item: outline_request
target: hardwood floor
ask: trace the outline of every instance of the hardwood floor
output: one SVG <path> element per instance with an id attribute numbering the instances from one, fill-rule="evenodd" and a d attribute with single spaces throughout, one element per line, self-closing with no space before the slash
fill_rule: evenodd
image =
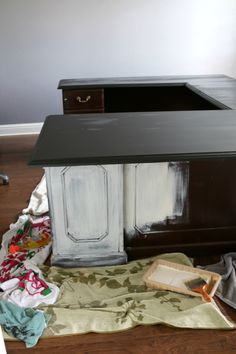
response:
<path id="1" fill-rule="evenodd" d="M 32 191 L 40 179 L 43 173 L 42 168 L 32 168 L 27 166 L 27 162 L 29 158 L 33 146 L 34 146 L 37 136 L 35 135 L 30 136 L 26 134 L 25 136 L 7 137 L 0 137 L 0 171 L 6 173 L 10 180 L 9 185 L 3 185 L 0 182 L 0 209 L 1 207 L 0 216 L 0 233 L 2 234 L 15 219 L 22 209 L 26 207 L 29 198 Z"/>
<path id="2" fill-rule="evenodd" d="M 6 342 L 7 354 L 13 354 L 33 353 L 36 354 L 62 354 L 66 353 L 75 354 L 163 354 L 180 354 L 184 353 L 201 354 L 236 354 L 236 331 L 208 330 L 194 330 L 178 329 L 160 325 L 155 326 L 139 326 L 133 329 L 122 332 L 110 334 L 97 334 L 91 333 L 84 335 L 78 335 L 40 340 L 36 347 L 27 350 L 22 342 Z M 10 223 L 14 221 L 23 208 L 27 207 L 27 202 L 33 189 L 39 181 L 43 173 L 42 169 L 29 167 L 26 165 L 37 137 L 36 135 L 28 136 L 4 137 L 0 137 L 0 171 L 4 171 L 10 177 L 10 183 L 7 187 L 0 183 L 0 234 L 2 235 L 8 228 Z M 236 311 L 224 305 L 227 314 L 236 321 Z"/>

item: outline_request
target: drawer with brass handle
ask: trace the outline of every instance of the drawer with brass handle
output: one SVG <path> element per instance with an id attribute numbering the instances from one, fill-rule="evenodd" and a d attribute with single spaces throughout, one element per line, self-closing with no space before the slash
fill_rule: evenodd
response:
<path id="1" fill-rule="evenodd" d="M 65 114 L 70 113 L 82 113 L 103 112 L 104 110 L 104 96 L 103 89 L 84 89 L 82 90 L 63 90 L 63 104 L 64 112 Z"/>

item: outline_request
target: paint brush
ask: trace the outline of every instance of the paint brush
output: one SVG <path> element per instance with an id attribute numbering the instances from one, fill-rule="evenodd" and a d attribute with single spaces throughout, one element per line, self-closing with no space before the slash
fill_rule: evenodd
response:
<path id="1" fill-rule="evenodd" d="M 203 278 L 199 277 L 197 277 L 197 278 L 189 280 L 184 283 L 188 289 L 194 292 L 200 293 L 201 294 L 203 299 L 208 302 L 211 302 L 212 299 L 211 298 L 207 291 L 208 289 L 208 284 Z"/>

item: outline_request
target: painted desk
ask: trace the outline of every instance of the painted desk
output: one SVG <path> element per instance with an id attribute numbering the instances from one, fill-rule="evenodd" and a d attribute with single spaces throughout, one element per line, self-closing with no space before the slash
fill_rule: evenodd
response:
<path id="1" fill-rule="evenodd" d="M 191 255 L 206 253 L 222 253 L 236 248 L 236 204 L 235 200 L 236 190 L 236 112 L 232 110 L 210 110 L 206 111 L 166 112 L 107 113 L 51 116 L 46 119 L 29 165 L 39 165 L 45 167 L 49 192 L 49 199 L 55 240 L 53 254 L 53 263 L 67 266 L 122 263 L 126 261 L 126 251 L 130 259 L 164 252 L 181 251 Z M 163 209 L 164 202 L 168 204 L 161 216 L 157 214 Z M 142 219 L 144 211 L 146 216 L 151 215 L 149 220 Z M 192 173 L 198 171 L 201 166 L 202 175 Z M 167 187 L 166 196 L 162 189 Z M 157 202 L 158 196 L 163 199 Z"/>

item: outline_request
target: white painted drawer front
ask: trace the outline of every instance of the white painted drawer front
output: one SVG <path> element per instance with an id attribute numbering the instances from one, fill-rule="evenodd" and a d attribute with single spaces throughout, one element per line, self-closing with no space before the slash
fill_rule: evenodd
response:
<path id="1" fill-rule="evenodd" d="M 66 256 L 71 255 L 92 255 L 107 254 L 115 252 L 123 251 L 123 169 L 122 165 L 98 165 L 94 166 L 81 166 L 45 168 L 49 194 L 50 211 L 52 218 L 52 227 L 54 239 L 53 248 L 53 253 Z"/>
<path id="2" fill-rule="evenodd" d="M 108 179 L 107 172 L 103 166 L 84 166 L 83 168 L 73 167 L 68 167 L 63 170 L 61 174 L 63 189 L 62 187 L 64 209 L 65 213 L 65 222 L 66 234 L 75 242 L 86 242 L 90 240 L 97 241 L 107 236 L 109 232 L 109 227 L 108 222 L 109 218 L 108 213 Z"/>

